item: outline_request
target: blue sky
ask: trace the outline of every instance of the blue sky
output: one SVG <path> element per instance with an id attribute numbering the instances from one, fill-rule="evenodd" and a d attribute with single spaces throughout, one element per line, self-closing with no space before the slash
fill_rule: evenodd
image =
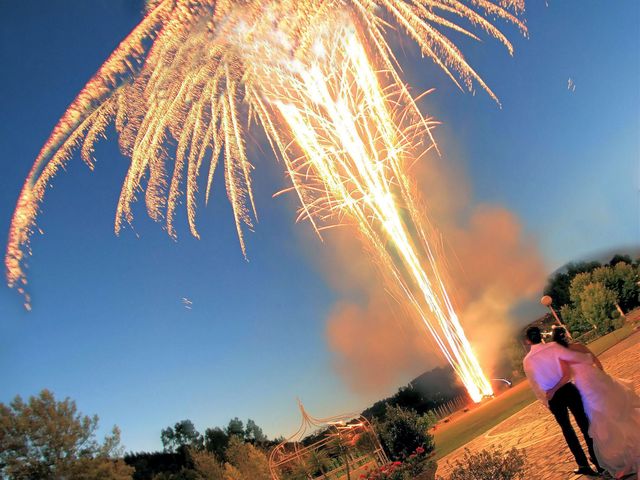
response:
<path id="1" fill-rule="evenodd" d="M 269 154 L 254 153 L 256 198 L 260 222 L 247 239 L 250 262 L 243 260 L 221 181 L 215 182 L 213 201 L 198 216 L 202 240 L 191 239 L 181 217 L 179 242 L 174 242 L 138 208 L 134 226 L 117 237 L 112 233 L 116 201 L 128 164 L 111 138 L 97 146 L 97 168 L 92 174 L 77 158 L 56 179 L 45 201 L 39 223 L 45 234 L 34 238 L 29 274 L 34 309 L 27 314 L 17 293 L 4 286 L 0 290 L 0 401 L 7 402 L 17 393 L 27 397 L 45 387 L 76 400 L 82 412 L 99 414 L 103 430 L 118 423 L 128 450 L 160 449 L 160 429 L 183 418 L 191 418 L 198 428 L 225 424 L 230 417 L 253 418 L 270 436 L 289 433 L 297 421 L 294 397 L 301 396 L 311 411 L 321 415 L 364 408 L 374 397 L 353 394 L 334 370 L 325 338 L 325 319 L 340 294 L 331 288 L 308 253 L 322 245 L 307 245 L 309 225 L 294 224 L 295 204 L 293 198 L 270 196 L 287 185 L 282 170 Z M 517 50 L 513 58 L 491 40 L 479 45 L 464 44 L 469 59 L 500 98 L 501 110 L 485 93 L 464 94 L 410 47 L 405 52 L 406 78 L 419 91 L 436 86 L 423 105 L 444 124 L 436 133 L 443 141 L 444 157 L 463 166 L 474 191 L 473 201 L 501 203 L 519 216 L 527 232 L 536 238 L 550 271 L 570 260 L 611 248 L 640 245 L 640 209 L 638 199 L 638 161 L 640 157 L 640 6 L 636 0 L 553 0 L 528 2 L 529 40 L 512 35 Z M 67 105 L 117 44 L 139 21 L 143 3 L 123 0 L 0 1 L 0 99 L 0 231 L 5 239 L 15 202 L 33 159 Z M 183 296 L 194 302 L 190 311 L 182 304 Z M 569 77 L 575 82 L 575 92 L 566 89 Z"/>

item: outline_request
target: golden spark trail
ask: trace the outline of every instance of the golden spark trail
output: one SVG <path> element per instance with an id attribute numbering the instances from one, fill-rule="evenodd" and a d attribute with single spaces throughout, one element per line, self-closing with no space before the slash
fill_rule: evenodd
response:
<path id="1" fill-rule="evenodd" d="M 479 39 L 464 23 L 482 30 L 512 50 L 509 40 L 488 18 L 502 19 L 515 25 L 526 35 L 526 28 L 520 18 L 524 0 L 216 0 L 151 0 L 147 16 L 117 48 L 67 110 L 42 149 L 22 189 L 11 224 L 5 262 L 9 286 L 17 286 L 29 305 L 23 266 L 38 213 L 48 185 L 77 147 L 88 166 L 93 167 L 93 146 L 113 121 L 122 151 L 132 158 L 116 210 L 115 231 L 133 220 L 132 204 L 142 192 L 150 218 L 164 222 L 169 235 L 176 237 L 173 218 L 184 195 L 190 233 L 198 238 L 196 223 L 197 198 L 201 169 L 208 164 L 205 200 L 209 199 L 214 173 L 221 159 L 227 195 L 232 207 L 241 248 L 244 254 L 243 226 L 251 228 L 256 217 L 251 184 L 252 165 L 247 157 L 244 130 L 248 121 L 256 120 L 264 129 L 276 155 L 282 159 L 301 204 L 300 218 L 310 219 L 317 231 L 338 224 L 354 222 L 396 298 L 404 298 L 422 321 L 476 402 L 492 391 L 464 333 L 446 289 L 445 272 L 433 243 L 435 232 L 427 223 L 406 171 L 408 166 L 434 145 L 430 121 L 422 115 L 400 76 L 398 65 L 385 34 L 394 23 L 419 45 L 422 54 L 435 62 L 461 88 L 472 90 L 475 83 L 497 100 L 454 43 L 440 31 L 448 29 L 473 39 Z"/>
<path id="2" fill-rule="evenodd" d="M 315 45 L 317 53 L 305 52 L 293 61 L 266 66 L 262 76 L 270 80 L 264 90 L 265 98 L 276 106 L 291 131 L 291 139 L 305 154 L 293 159 L 286 150 L 285 161 L 290 175 L 304 177 L 300 182 L 303 198 L 314 198 L 305 207 L 305 214 L 321 217 L 354 219 L 368 244 L 372 246 L 384 272 L 391 277 L 391 282 L 411 304 L 449 362 L 455 369 L 474 402 L 493 392 L 473 353 L 449 299 L 440 275 L 437 260 L 431 253 L 417 214 L 412 195 L 400 187 L 408 184 L 402 166 L 411 156 L 411 135 L 399 128 L 368 59 L 356 32 L 348 22 L 339 28 L 333 20 L 330 34 L 317 36 L 326 38 L 325 44 Z M 412 212 L 405 220 L 400 214 L 403 210 Z M 318 188 L 305 190 L 315 184 Z"/>

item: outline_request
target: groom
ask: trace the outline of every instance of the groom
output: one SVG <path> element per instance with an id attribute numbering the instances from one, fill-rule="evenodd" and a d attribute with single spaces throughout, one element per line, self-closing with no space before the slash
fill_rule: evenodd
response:
<path id="1" fill-rule="evenodd" d="M 549 408 L 562 430 L 565 439 L 578 465 L 578 469 L 574 470 L 574 474 L 593 475 L 598 475 L 590 466 L 569 419 L 569 410 L 572 413 L 584 437 L 587 444 L 592 463 L 600 470 L 593 447 L 593 440 L 588 436 L 589 421 L 585 413 L 580 393 L 573 383 L 569 382 L 560 387 L 549 401 L 546 392 L 554 387 L 563 378 L 560 360 L 576 363 L 593 363 L 590 355 L 573 351 L 563 347 L 555 342 L 543 343 L 541 332 L 538 327 L 532 326 L 526 330 L 527 343 L 531 345 L 531 349 L 523 361 L 524 370 L 534 392 L 540 401 Z"/>

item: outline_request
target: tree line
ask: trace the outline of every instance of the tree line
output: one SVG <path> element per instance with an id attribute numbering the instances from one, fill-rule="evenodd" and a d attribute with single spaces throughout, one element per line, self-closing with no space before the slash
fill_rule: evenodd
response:
<path id="1" fill-rule="evenodd" d="M 0 403 L 0 478 L 10 480 L 232 480 L 269 480 L 268 452 L 285 439 L 269 439 L 251 418 L 245 423 L 236 417 L 230 420 L 226 427 L 207 428 L 202 434 L 190 420 L 183 420 L 161 430 L 162 451 L 124 453 L 120 440 L 120 431 L 117 426 L 101 441 L 97 440 L 98 417 L 82 415 L 77 409 L 75 402 L 67 397 L 59 402 L 51 391 L 45 390 L 25 401 L 19 395 L 7 405 Z M 402 461 L 418 448 L 425 456 L 434 450 L 433 438 L 428 432 L 433 420 L 429 414 L 421 415 L 411 409 L 390 405 L 383 416 L 373 420 L 388 458 Z M 301 472 L 325 468 L 330 460 L 316 455 L 309 459 L 318 465 L 301 465 Z"/>
<path id="2" fill-rule="evenodd" d="M 560 310 L 560 316 L 574 337 L 586 334 L 599 336 L 619 328 L 624 322 L 626 313 L 640 306 L 640 258 L 634 262 L 628 255 L 617 254 L 606 265 L 596 261 L 571 263 L 562 270 L 551 276 L 543 293 L 552 297 L 554 306 Z"/>

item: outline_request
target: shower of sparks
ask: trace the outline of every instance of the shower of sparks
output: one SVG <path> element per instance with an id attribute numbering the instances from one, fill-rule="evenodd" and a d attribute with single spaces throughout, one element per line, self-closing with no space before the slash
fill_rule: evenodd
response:
<path id="1" fill-rule="evenodd" d="M 116 124 L 121 150 L 132 158 L 116 209 L 115 232 L 133 220 L 132 203 L 143 193 L 149 217 L 165 223 L 169 235 L 176 237 L 173 220 L 184 196 L 190 232 L 197 238 L 196 219 L 197 192 L 202 185 L 208 202 L 216 165 L 223 163 L 226 192 L 231 203 L 241 250 L 246 256 L 243 228 L 251 229 L 256 218 L 251 183 L 252 166 L 246 154 L 245 129 L 254 120 L 264 129 L 277 157 L 281 158 L 301 205 L 300 218 L 309 219 L 317 231 L 340 224 L 355 223 L 368 249 L 374 254 L 391 292 L 408 303 L 423 322 L 475 401 L 493 392 L 461 327 L 445 287 L 445 273 L 437 252 L 438 236 L 426 221 L 406 172 L 408 166 L 434 145 L 430 132 L 432 122 L 423 116 L 400 77 L 398 64 L 386 39 L 386 30 L 397 24 L 460 88 L 472 90 L 475 83 L 497 100 L 493 93 L 466 61 L 461 52 L 439 29 L 447 29 L 477 40 L 478 36 L 458 21 L 485 31 L 512 51 L 512 44 L 487 18 L 498 18 L 514 24 L 526 35 L 526 28 L 520 18 L 524 0 L 248 0 L 158 0 L 150 2 L 149 13 L 108 59 L 67 110 L 39 154 L 21 192 L 12 221 L 6 258 L 8 284 L 19 288 L 29 302 L 23 265 L 41 202 L 51 180 L 78 147 L 83 160 L 93 169 L 93 147 L 111 122 Z M 204 168 L 205 186 L 197 182 Z"/>

